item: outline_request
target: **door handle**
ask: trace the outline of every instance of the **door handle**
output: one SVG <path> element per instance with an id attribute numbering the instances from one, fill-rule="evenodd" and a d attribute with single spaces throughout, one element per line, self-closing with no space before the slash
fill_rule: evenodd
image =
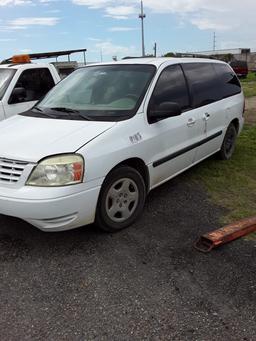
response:
<path id="1" fill-rule="evenodd" d="M 196 122 L 197 121 L 193 118 L 189 118 L 187 124 L 188 128 L 189 127 L 193 126 Z"/>
<path id="2" fill-rule="evenodd" d="M 209 120 L 210 116 L 210 114 L 209 113 L 205 113 L 204 116 L 204 118 L 203 118 L 205 121 Z"/>

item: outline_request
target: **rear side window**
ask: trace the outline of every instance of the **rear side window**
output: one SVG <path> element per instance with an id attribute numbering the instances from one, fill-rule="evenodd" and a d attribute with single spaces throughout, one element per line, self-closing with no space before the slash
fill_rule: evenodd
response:
<path id="1" fill-rule="evenodd" d="M 188 81 L 191 95 L 192 99 L 192 104 L 193 108 L 200 107 L 212 103 L 221 99 L 221 95 L 219 89 L 219 80 L 216 72 L 213 67 L 212 63 L 184 63 L 182 66 Z"/>
<path id="2" fill-rule="evenodd" d="M 228 65 L 219 63 L 215 63 L 217 64 L 214 64 L 214 67 L 218 76 L 220 80 L 220 85 L 219 89 L 221 94 L 221 98 L 226 98 L 240 93 L 241 91 L 241 86 L 239 81 L 236 75 Z"/>
<path id="3" fill-rule="evenodd" d="M 177 103 L 180 107 L 182 111 L 183 111 L 189 108 L 189 98 L 187 86 L 182 69 L 181 69 L 180 65 L 173 65 L 166 68 L 161 74 L 158 80 L 155 88 L 151 98 L 151 105 L 155 105 L 157 106 L 164 102 L 173 102 Z"/>

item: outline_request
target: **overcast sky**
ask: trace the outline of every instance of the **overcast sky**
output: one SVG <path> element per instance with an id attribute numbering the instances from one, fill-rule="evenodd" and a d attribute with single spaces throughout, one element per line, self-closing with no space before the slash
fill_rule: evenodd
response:
<path id="1" fill-rule="evenodd" d="M 0 60 L 15 54 L 29 52 L 39 52 L 68 49 L 88 48 L 87 58 L 91 61 L 99 61 L 102 50 L 103 60 L 110 60 L 115 54 L 119 58 L 128 55 L 139 55 L 141 51 L 140 23 L 138 16 L 140 9 L 140 0 L 135 0 L 0 0 Z M 171 51 L 179 51 L 186 52 L 211 50 L 213 45 L 213 32 L 216 31 L 216 49 L 243 47 L 256 50 L 256 0 L 144 0 L 144 8 L 147 16 L 145 20 L 145 37 L 146 53 L 152 53 L 154 42 L 158 44 L 158 55 Z"/>

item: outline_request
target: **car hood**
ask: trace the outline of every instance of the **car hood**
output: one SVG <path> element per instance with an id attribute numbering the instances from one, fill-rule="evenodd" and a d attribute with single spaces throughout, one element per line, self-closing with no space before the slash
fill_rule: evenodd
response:
<path id="1" fill-rule="evenodd" d="M 83 121 L 52 119 L 30 117 L 17 115 L 0 123 L 0 158 L 5 158 L 24 161 L 37 162 L 41 159 L 47 156 L 56 154 L 74 152 L 116 124 L 115 122 Z"/>

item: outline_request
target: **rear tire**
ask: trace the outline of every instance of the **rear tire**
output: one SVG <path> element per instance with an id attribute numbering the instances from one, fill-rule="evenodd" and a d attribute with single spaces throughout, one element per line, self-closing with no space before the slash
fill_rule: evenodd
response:
<path id="1" fill-rule="evenodd" d="M 98 201 L 96 215 L 95 223 L 101 229 L 108 232 L 116 232 L 125 228 L 134 223 L 143 211 L 146 195 L 146 189 L 144 181 L 140 173 L 132 167 L 126 166 L 121 166 L 121 167 L 114 169 L 106 178 L 103 184 Z"/>
<path id="2" fill-rule="evenodd" d="M 221 160 L 229 160 L 232 156 L 235 149 L 235 145 L 237 136 L 237 131 L 233 123 L 231 123 L 228 127 L 222 144 L 221 149 L 219 153 L 219 156 Z"/>

